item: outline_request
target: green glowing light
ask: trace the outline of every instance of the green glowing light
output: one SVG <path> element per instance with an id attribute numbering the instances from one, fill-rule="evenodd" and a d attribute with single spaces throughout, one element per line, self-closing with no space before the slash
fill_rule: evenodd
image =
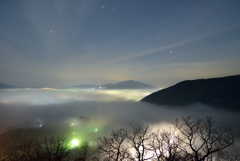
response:
<path id="1" fill-rule="evenodd" d="M 94 131 L 94 132 L 98 132 L 98 128 L 97 127 Z"/>
<path id="2" fill-rule="evenodd" d="M 74 135 L 75 135 L 75 132 L 71 133 Z"/>
<path id="3" fill-rule="evenodd" d="M 78 146 L 79 142 L 77 139 L 75 139 L 70 143 L 74 146 Z"/>

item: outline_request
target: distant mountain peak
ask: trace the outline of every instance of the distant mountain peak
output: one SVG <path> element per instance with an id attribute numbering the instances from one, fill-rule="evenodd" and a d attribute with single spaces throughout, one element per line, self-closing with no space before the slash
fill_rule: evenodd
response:
<path id="1" fill-rule="evenodd" d="M 85 85 L 87 84 L 75 85 L 71 86 L 63 87 L 63 89 L 68 89 L 66 88 L 71 89 L 155 89 L 155 87 L 151 85 L 143 83 L 138 81 L 130 80 L 125 80 L 127 81 L 123 81 L 115 84 L 106 84 L 98 86 L 96 85 Z"/>
<path id="2" fill-rule="evenodd" d="M 137 81 L 131 80 L 128 80 L 124 81 L 121 82 L 139 82 Z"/>
<path id="3" fill-rule="evenodd" d="M 123 81 L 115 84 L 109 84 L 101 85 L 105 87 L 105 89 L 154 89 L 155 87 L 151 85 L 143 83 L 138 81 L 130 80 L 125 80 L 127 81 Z"/>

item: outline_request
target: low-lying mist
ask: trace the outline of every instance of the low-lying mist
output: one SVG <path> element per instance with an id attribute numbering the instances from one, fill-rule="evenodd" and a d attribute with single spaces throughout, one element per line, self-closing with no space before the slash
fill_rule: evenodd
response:
<path id="1" fill-rule="evenodd" d="M 6 104 L 17 103 L 15 104 L 22 103 L 36 105 L 58 104 L 75 101 L 99 101 L 103 102 L 116 101 L 138 101 L 142 99 L 144 97 L 155 91 L 151 89 L 147 90 L 89 90 L 67 89 L 54 89 L 44 88 L 42 89 L 17 89 L 1 90 L 0 88 L 0 103 L 8 103 Z"/>
<path id="2" fill-rule="evenodd" d="M 192 118 L 203 118 L 206 116 L 212 116 L 214 121 L 218 124 L 231 127 L 236 130 L 240 129 L 239 121 L 240 113 L 213 108 L 200 104 L 196 104 L 186 107 L 174 107 L 158 106 L 141 102 L 137 102 L 135 97 L 139 98 L 148 92 L 127 91 L 119 91 L 120 94 L 110 94 L 105 91 L 101 93 L 99 92 L 80 91 L 75 92 L 57 91 L 51 90 L 47 91 L 39 90 L 28 90 L 20 91 L 22 90 L 13 91 L 5 90 L 0 92 L 0 134 L 10 129 L 21 128 L 34 128 L 39 129 L 48 127 L 48 129 L 56 129 L 56 127 L 60 127 L 70 138 L 79 137 L 80 135 L 86 139 L 91 136 L 97 137 L 110 134 L 111 130 L 129 126 L 129 124 L 140 124 L 147 123 L 153 128 L 167 128 L 176 118 L 180 118 L 183 116 L 192 116 Z M 130 95 L 132 99 L 128 99 Z M 123 97 L 118 96 L 123 94 Z M 45 132 L 44 135 L 48 135 Z"/>

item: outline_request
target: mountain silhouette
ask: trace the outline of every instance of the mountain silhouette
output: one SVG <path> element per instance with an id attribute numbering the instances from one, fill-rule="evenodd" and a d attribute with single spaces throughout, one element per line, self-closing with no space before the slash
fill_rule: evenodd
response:
<path id="1" fill-rule="evenodd" d="M 230 76 L 219 78 L 203 79 L 193 80 L 189 80 L 183 81 L 172 86 L 161 90 L 151 94 L 142 99 L 141 101 L 155 104 L 159 105 L 176 106 L 184 106 L 189 105 L 195 103 L 200 103 L 208 105 L 217 107 L 221 107 L 240 110 L 240 74 L 235 76 Z"/>
<path id="2" fill-rule="evenodd" d="M 152 89 L 156 88 L 151 85 L 147 84 L 137 81 L 131 80 L 127 80 L 129 81 L 123 81 L 116 84 L 106 84 L 98 86 L 96 85 L 85 85 L 85 84 L 69 86 L 68 87 L 64 87 L 61 89 Z"/>
<path id="3" fill-rule="evenodd" d="M 18 87 L 11 85 L 0 83 L 0 89 L 10 89 L 21 88 L 19 87 Z"/>
<path id="4" fill-rule="evenodd" d="M 151 85 L 147 84 L 137 81 L 131 80 L 129 80 L 127 81 L 120 82 L 116 84 L 106 84 L 101 86 L 102 88 L 109 89 L 152 89 L 156 88 Z"/>

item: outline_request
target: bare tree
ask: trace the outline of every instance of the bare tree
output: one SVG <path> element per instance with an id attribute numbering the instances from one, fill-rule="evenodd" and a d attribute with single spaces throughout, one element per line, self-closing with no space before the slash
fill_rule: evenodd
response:
<path id="1" fill-rule="evenodd" d="M 14 153 L 7 157 L 6 160 L 13 161 L 37 161 L 41 160 L 46 161 L 63 161 L 67 156 L 69 152 L 69 146 L 67 141 L 65 137 L 56 137 L 58 138 L 50 137 L 52 138 L 45 137 L 42 141 L 37 140 L 33 139 L 34 138 L 28 139 L 24 138 L 21 143 L 18 150 Z"/>
<path id="2" fill-rule="evenodd" d="M 52 160 L 56 161 L 60 161 L 67 157 L 69 153 L 69 147 L 67 139 L 64 137 L 56 137 L 58 138 L 50 137 L 51 138 L 45 137 L 43 140 L 43 146 L 42 148 L 44 152 L 46 160 L 48 161 L 52 161 Z"/>
<path id="3" fill-rule="evenodd" d="M 99 137 L 100 143 L 97 148 L 100 152 L 101 153 L 107 156 L 106 159 L 111 160 L 117 161 L 129 158 L 128 146 L 124 145 L 124 141 L 126 141 L 127 135 L 127 130 L 122 128 L 118 130 L 113 130 L 111 134 L 111 137 Z"/>
<path id="4" fill-rule="evenodd" d="M 129 140 L 130 146 L 134 149 L 136 156 L 136 157 L 138 160 L 139 161 L 148 160 L 154 157 L 154 156 L 150 148 L 149 143 L 150 140 L 152 136 L 152 134 L 150 130 L 148 125 L 138 126 L 131 125 L 131 130 L 129 131 L 127 136 Z"/>
<path id="5" fill-rule="evenodd" d="M 82 157 L 84 161 L 86 160 L 88 155 L 90 151 L 89 143 L 88 142 L 84 142 L 83 145 L 80 146 L 80 153 L 81 159 Z"/>
<path id="6" fill-rule="evenodd" d="M 27 160 L 32 161 L 37 160 L 35 161 L 40 160 L 41 160 L 42 154 L 41 144 L 36 140 L 32 139 L 34 138 L 28 139 L 24 138 L 22 141 L 21 145 L 20 146 L 20 151 L 18 152 L 19 156 L 22 159 L 17 159 L 20 160 Z"/>
<path id="7" fill-rule="evenodd" d="M 32 138 L 31 139 L 23 138 L 23 140 L 21 140 L 19 147 L 18 145 L 18 150 L 15 152 L 6 157 L 5 158 L 6 161 L 35 161 L 42 160 L 42 154 L 41 147 L 40 143 Z"/>
<path id="8" fill-rule="evenodd" d="M 211 117 L 206 117 L 205 121 L 199 119 L 195 121 L 190 118 L 192 117 L 182 117 L 182 118 L 179 122 L 178 118 L 174 124 L 182 138 L 183 145 L 181 149 L 184 151 L 186 157 L 192 158 L 196 161 L 203 161 L 210 155 L 226 148 L 233 144 L 234 140 L 234 134 L 232 130 L 230 128 L 226 127 L 217 127 L 213 121 Z"/>
<path id="9" fill-rule="evenodd" d="M 89 156 L 90 158 L 90 154 L 92 150 L 92 148 L 90 147 L 88 142 L 83 142 L 83 144 L 78 147 L 76 147 L 73 149 L 71 151 L 70 157 L 73 159 L 75 159 L 75 161 L 81 160 L 82 161 L 86 161 Z"/>
<path id="10" fill-rule="evenodd" d="M 179 135 L 176 134 L 175 130 L 170 129 L 154 132 L 149 145 L 150 145 L 151 149 L 154 153 L 155 154 L 154 158 L 159 161 L 164 160 L 169 161 L 173 161 L 177 159 L 180 154 L 180 147 L 182 142 Z"/>

